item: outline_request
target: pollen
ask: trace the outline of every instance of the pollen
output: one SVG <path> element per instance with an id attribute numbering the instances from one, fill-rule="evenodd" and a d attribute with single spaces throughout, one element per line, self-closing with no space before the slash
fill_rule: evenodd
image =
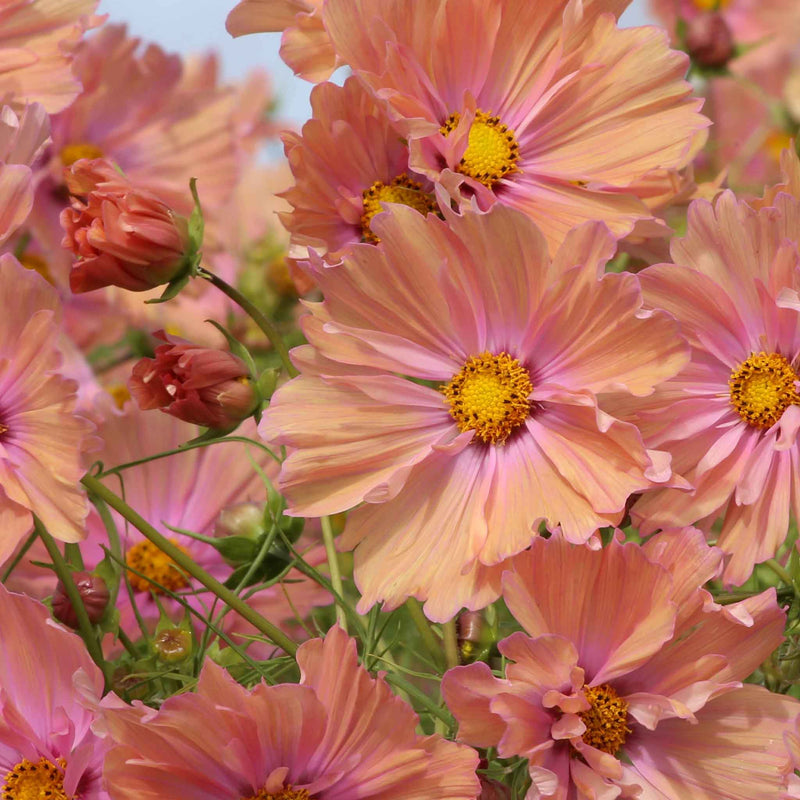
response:
<path id="1" fill-rule="evenodd" d="M 62 163 L 65 167 L 69 167 L 81 159 L 95 159 L 104 157 L 103 151 L 96 145 L 89 143 L 72 143 L 64 146 L 61 150 L 59 155 Z"/>
<path id="2" fill-rule="evenodd" d="M 74 796 L 66 794 L 63 787 L 64 771 L 66 767 L 65 759 L 57 759 L 57 765 L 42 756 L 38 762 L 34 763 L 25 759 L 18 763 L 6 774 L 1 796 L 3 800 L 40 800 L 44 798 L 48 800 L 77 800 Z"/>
<path id="3" fill-rule="evenodd" d="M 584 687 L 584 693 L 591 707 L 578 715 L 587 727 L 582 737 L 585 743 L 599 750 L 613 755 L 619 751 L 631 730 L 627 726 L 627 702 L 619 696 L 615 689 L 606 683 L 595 687 Z"/>
<path id="4" fill-rule="evenodd" d="M 386 202 L 397 203 L 409 206 L 426 215 L 437 210 L 436 202 L 433 195 L 423 191 L 421 184 L 411 179 L 404 173 L 394 178 L 388 185 L 378 180 L 363 192 L 363 213 L 361 219 L 362 241 L 377 244 L 380 240 L 371 230 L 370 225 L 372 218 L 378 213 L 382 211 L 381 203 Z"/>
<path id="5" fill-rule="evenodd" d="M 126 565 L 137 572 L 129 571 L 128 576 L 131 585 L 135 590 L 143 592 L 152 591 L 158 594 L 163 594 L 163 588 L 172 591 L 184 588 L 189 585 L 187 579 L 173 560 L 148 540 L 142 540 L 126 551 Z M 173 541 L 183 552 L 187 552 L 184 548 Z"/>
<path id="6" fill-rule="evenodd" d="M 108 392 L 111 396 L 117 408 L 121 410 L 124 408 L 126 402 L 131 399 L 131 395 L 126 385 L 121 383 L 115 383 L 108 387 Z"/>
<path id="7" fill-rule="evenodd" d="M 293 789 L 290 784 L 276 793 L 267 793 L 266 790 L 261 790 L 258 794 L 245 798 L 241 800 L 310 800 L 310 796 L 307 790 L 303 789 L 297 790 Z"/>
<path id="8" fill-rule="evenodd" d="M 503 444 L 512 432 L 523 424 L 530 413 L 531 406 L 528 398 L 533 389 L 528 371 L 514 358 L 502 351 L 497 356 L 485 351 L 482 355 L 470 357 L 460 371 L 440 390 L 445 396 L 451 415 L 462 432 L 474 430 L 476 439 L 484 443 Z"/>
<path id="9" fill-rule="evenodd" d="M 791 404 L 800 405 L 800 396 L 797 391 L 796 383 L 800 378 L 784 356 L 774 353 L 761 352 L 752 354 L 732 372 L 729 381 L 731 403 L 743 420 L 752 426 L 764 430 L 773 426 Z"/>
<path id="10" fill-rule="evenodd" d="M 19 262 L 26 268 L 36 272 L 51 284 L 54 284 L 54 280 L 50 271 L 48 262 L 42 257 L 37 254 L 25 251 L 18 258 Z"/>
<path id="11" fill-rule="evenodd" d="M 518 170 L 519 148 L 514 132 L 496 116 L 477 110 L 468 135 L 468 145 L 459 163 L 458 171 L 491 188 L 503 178 Z M 461 114 L 457 112 L 450 115 L 439 131 L 447 137 L 459 124 Z"/>
<path id="12" fill-rule="evenodd" d="M 696 8 L 701 11 L 711 12 L 725 9 L 730 4 L 730 0 L 691 0 Z"/>
<path id="13" fill-rule="evenodd" d="M 771 132 L 766 138 L 763 145 L 763 149 L 776 165 L 780 163 L 782 151 L 792 148 L 793 138 L 791 134 L 782 130 L 776 129 Z"/>

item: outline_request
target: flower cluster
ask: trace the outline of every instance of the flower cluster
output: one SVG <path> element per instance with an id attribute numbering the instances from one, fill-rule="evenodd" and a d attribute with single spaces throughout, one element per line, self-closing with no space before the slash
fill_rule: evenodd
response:
<path id="1" fill-rule="evenodd" d="M 94 14 L 97 0 L 15 0 L 3 11 L 0 142 L 0 584 L 0 794 L 9 800 L 396 800 L 788 800 L 800 797 L 800 351 L 800 18 L 792 0 L 652 0 L 660 26 L 623 27 L 624 0 L 231 0 L 226 29 L 235 36 L 281 31 L 281 57 L 311 89 L 311 119 L 286 131 L 264 72 L 225 84 L 213 52 L 184 61 Z M 282 141 L 281 163 L 259 163 Z"/>

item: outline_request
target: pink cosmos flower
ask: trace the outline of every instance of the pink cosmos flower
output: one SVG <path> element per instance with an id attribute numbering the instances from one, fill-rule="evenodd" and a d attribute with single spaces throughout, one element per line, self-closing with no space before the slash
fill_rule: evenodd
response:
<path id="1" fill-rule="evenodd" d="M 328 0 L 323 7 L 323 20 L 338 54 L 386 105 L 403 135 L 410 140 L 410 168 L 443 185 L 451 196 L 468 201 L 473 195 L 483 210 L 498 201 L 521 209 L 541 227 L 552 254 L 571 228 L 587 220 L 603 220 L 619 238 L 630 231 L 637 220 L 652 216 L 630 186 L 654 170 L 685 167 L 703 144 L 708 121 L 697 113 L 703 101 L 691 96 L 691 86 L 683 80 L 687 67 L 687 56 L 669 50 L 665 32 L 653 27 L 617 29 L 615 18 L 630 0 L 545 0 L 533 4 L 527 0 L 421 0 L 409 15 L 406 0 Z"/>
<path id="2" fill-rule="evenodd" d="M 258 685 L 249 690 L 238 684 L 220 667 L 208 660 L 203 667 L 196 694 L 184 694 L 167 699 L 158 711 L 109 709 L 104 720 L 114 744 L 105 762 L 105 776 L 111 794 L 119 800 L 179 798 L 183 800 L 236 800 L 268 796 L 294 800 L 316 797 L 331 800 L 386 798 L 473 800 L 478 793 L 477 754 L 470 749 L 435 736 L 423 737 L 414 732 L 419 719 L 404 701 L 394 695 L 383 678 L 373 678 L 358 663 L 355 642 L 336 626 L 322 639 L 315 639 L 301 646 L 296 656 L 302 675 L 300 684 Z"/>
<path id="3" fill-rule="evenodd" d="M 58 345 L 59 327 L 59 302 L 55 290 L 38 274 L 21 266 L 12 255 L 0 256 L 0 297 L 5 298 L 0 326 L 0 560 L 7 558 L 21 539 L 31 530 L 35 513 L 53 536 L 64 541 L 75 542 L 85 538 L 84 522 L 89 506 L 79 483 L 85 469 L 81 455 L 94 444 L 90 434 L 93 426 L 85 419 L 74 414 L 77 384 L 60 373 L 62 358 Z"/>
<path id="4" fill-rule="evenodd" d="M 325 81 L 341 63 L 323 25 L 321 13 L 324 0 L 241 0 L 229 14 L 226 23 L 227 30 L 233 37 L 260 32 L 283 32 L 280 50 L 281 58 L 298 76 L 312 82 Z"/>
<path id="5" fill-rule="evenodd" d="M 730 606 L 718 606 L 700 585 L 719 574 L 723 554 L 707 546 L 700 531 L 689 529 L 670 536 L 661 533 L 643 547 L 613 541 L 600 551 L 568 544 L 561 535 L 535 541 L 529 551 L 518 556 L 503 577 L 504 600 L 526 633 L 516 632 L 498 644 L 500 651 L 509 661 L 504 679 L 496 678 L 484 662 L 455 668 L 444 675 L 441 692 L 459 723 L 459 739 L 478 747 L 496 747 L 499 757 L 523 756 L 529 760 L 529 800 L 588 798 L 658 798 L 664 800 L 773 800 L 786 787 L 793 764 L 782 737 L 795 730 L 800 702 L 742 682 L 782 641 L 784 619 L 772 589 Z"/>
<path id="6" fill-rule="evenodd" d="M 187 219 L 180 216 L 157 195 L 134 184 L 105 159 L 88 160 L 82 159 L 74 164 L 65 175 L 72 198 L 72 206 L 61 213 L 61 221 L 65 234 L 62 245 L 71 250 L 75 257 L 70 276 L 70 288 L 76 294 L 114 285 L 132 291 L 144 291 L 169 282 L 187 271 L 190 245 Z"/>
<path id="7" fill-rule="evenodd" d="M 291 213 L 280 213 L 280 218 L 292 237 L 292 244 L 316 247 L 328 252 L 331 260 L 346 247 L 356 242 L 377 240 L 369 225 L 372 217 L 381 211 L 381 202 L 395 202 L 413 206 L 422 213 L 439 211 L 431 183 L 426 177 L 410 172 L 408 146 L 372 95 L 352 76 L 340 87 L 330 83 L 319 84 L 311 93 L 312 117 L 304 126 L 300 135 L 288 131 L 283 137 L 286 156 L 297 184 L 280 195 L 294 207 Z"/>
<path id="8" fill-rule="evenodd" d="M 6 798 L 79 798 L 83 800 L 109 800 L 102 782 L 103 760 L 109 745 L 92 732 L 96 706 L 103 692 L 103 679 L 80 638 L 52 622 L 46 606 L 27 597 L 10 593 L 4 586 L 0 586 L 0 682 L 3 698 L 0 708 L 0 793 Z"/>
<path id="9" fill-rule="evenodd" d="M 155 359 L 143 358 L 133 368 L 129 384 L 132 395 L 141 409 L 159 409 L 180 419 L 209 428 L 231 430 L 253 413 L 259 401 L 251 379 L 249 368 L 239 357 L 226 350 L 205 348 L 159 330 L 154 336 L 167 343 L 155 348 Z"/>
<path id="10" fill-rule="evenodd" d="M 672 264 L 658 264 L 639 273 L 647 305 L 667 310 L 677 318 L 692 347 L 691 362 L 679 375 L 659 386 L 651 397 L 633 401 L 635 413 L 629 418 L 637 422 L 649 446 L 665 449 L 673 453 L 673 467 L 695 487 L 689 492 L 661 489 L 643 495 L 630 512 L 644 533 L 694 524 L 709 532 L 716 519 L 723 519 L 716 543 L 730 558 L 723 577 L 727 583 L 740 584 L 748 578 L 754 565 L 773 556 L 785 538 L 791 513 L 800 513 L 799 449 L 796 435 L 800 422 L 798 374 L 800 347 L 800 254 L 800 199 L 779 193 L 772 204 L 756 211 L 726 191 L 714 205 L 699 200 L 690 207 L 686 237 L 672 241 Z"/>
<path id="11" fill-rule="evenodd" d="M 0 97 L 3 103 L 13 102 L 21 106 L 26 103 L 39 102 L 48 113 L 56 113 L 70 104 L 81 91 L 81 83 L 72 70 L 74 49 L 85 31 L 98 25 L 104 18 L 92 16 L 99 0 L 74 0 L 68 3 L 61 0 L 3 0 L 0 9 L 2 16 L 2 31 L 0 35 Z"/>
<path id="12" fill-rule="evenodd" d="M 256 466 L 269 475 L 275 473 L 273 458 L 259 446 L 236 441 L 205 448 L 192 449 L 126 469 L 121 474 L 126 501 L 163 534 L 180 546 L 204 569 L 220 580 L 225 580 L 232 571 L 212 546 L 170 530 L 169 526 L 208 536 L 212 535 L 217 517 L 226 506 L 249 501 L 266 501 L 266 488 Z M 138 610 L 147 623 L 153 624 L 160 617 L 154 592 L 167 612 L 178 620 L 182 614 L 182 606 L 150 583 L 148 578 L 179 594 L 196 609 L 207 615 L 213 598 L 184 573 L 164 554 L 115 514 L 127 563 L 143 575 L 128 572 Z M 106 413 L 98 428 L 106 447 L 96 456 L 108 468 L 174 449 L 198 435 L 198 428 L 168 415 L 142 411 L 129 402 L 122 412 Z M 86 569 L 92 570 L 103 557 L 102 545 L 109 544 L 105 528 L 98 514 L 93 510 L 87 521 L 89 537 L 83 548 Z M 135 639 L 137 626 L 127 592 L 122 590 L 118 598 L 122 627 Z M 244 423 L 237 435 L 255 437 L 255 423 Z M 112 490 L 118 488 L 107 479 Z"/>
<path id="13" fill-rule="evenodd" d="M 595 396 L 614 388 L 640 397 L 685 363 L 686 351 L 673 321 L 665 314 L 644 312 L 635 275 L 603 275 L 604 264 L 614 251 L 614 238 L 602 223 L 588 224 L 572 233 L 551 263 L 544 238 L 527 216 L 501 205 L 487 213 L 446 211 L 446 222 L 399 204 L 372 221 L 382 243 L 352 245 L 338 265 L 312 267 L 326 300 L 310 306 L 302 326 L 310 345 L 292 351 L 301 375 L 276 391 L 259 431 L 271 443 L 288 447 L 279 482 L 293 514 L 319 516 L 353 508 L 339 546 L 355 548 L 355 577 L 362 594 L 361 611 L 382 599 L 393 609 L 411 595 L 427 600 L 426 611 L 432 619 L 447 620 L 463 605 L 478 609 L 499 595 L 500 562 L 529 546 L 541 521 L 551 528 L 560 524 L 571 541 L 587 542 L 599 527 L 620 521 L 628 495 L 671 477 L 663 454 L 645 451 L 637 429 L 604 413 Z"/>

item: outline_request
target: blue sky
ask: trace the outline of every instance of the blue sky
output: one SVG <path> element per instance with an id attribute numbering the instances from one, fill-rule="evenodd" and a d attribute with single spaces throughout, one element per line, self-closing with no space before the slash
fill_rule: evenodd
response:
<path id="1" fill-rule="evenodd" d="M 225 31 L 224 23 L 228 12 L 235 4 L 236 0 L 125 0 L 101 0 L 100 11 L 110 15 L 110 21 L 128 23 L 131 32 L 149 41 L 155 41 L 168 50 L 189 53 L 212 49 L 220 51 L 224 75 L 229 78 L 239 77 L 253 67 L 260 66 L 267 70 L 272 77 L 280 101 L 281 117 L 301 124 L 309 115 L 308 96 L 311 86 L 294 76 L 278 57 L 280 34 L 264 34 L 250 35 L 234 40 Z M 650 21 L 646 13 L 646 0 L 634 0 L 622 20 L 626 25 L 640 25 Z"/>

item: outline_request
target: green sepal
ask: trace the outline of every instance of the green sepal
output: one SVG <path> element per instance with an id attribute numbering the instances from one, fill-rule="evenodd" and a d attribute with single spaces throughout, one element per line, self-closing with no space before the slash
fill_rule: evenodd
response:
<path id="1" fill-rule="evenodd" d="M 276 581 L 286 573 L 293 563 L 293 558 L 287 551 L 282 549 L 270 553 L 264 558 L 259 567 L 249 578 L 245 586 L 251 586 L 256 584 Z M 235 569 L 225 582 L 225 586 L 230 589 L 238 589 L 250 570 L 251 564 L 244 564 Z"/>
<path id="2" fill-rule="evenodd" d="M 204 230 L 204 220 L 201 205 L 197 188 L 197 178 L 191 178 L 189 183 L 190 189 L 194 203 L 194 207 L 189 218 L 188 225 L 188 233 L 195 252 L 200 252 L 203 244 Z"/>
<path id="3" fill-rule="evenodd" d="M 155 298 L 144 301 L 147 304 L 156 304 L 166 302 L 178 295 L 188 282 L 190 278 L 190 274 L 188 270 L 183 270 L 179 277 L 175 278 L 166 285 L 162 294 L 159 298 Z"/>

